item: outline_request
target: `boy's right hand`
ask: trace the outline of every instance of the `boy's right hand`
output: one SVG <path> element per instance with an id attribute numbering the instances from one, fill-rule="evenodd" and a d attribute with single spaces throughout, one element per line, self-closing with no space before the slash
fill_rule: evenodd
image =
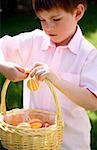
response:
<path id="1" fill-rule="evenodd" d="M 4 62 L 1 64 L 0 62 L 0 73 L 2 73 L 5 77 L 6 78 L 14 82 L 17 82 L 23 80 L 28 77 L 28 73 L 26 73 L 25 69 L 22 67 L 14 63 L 8 62 Z"/>

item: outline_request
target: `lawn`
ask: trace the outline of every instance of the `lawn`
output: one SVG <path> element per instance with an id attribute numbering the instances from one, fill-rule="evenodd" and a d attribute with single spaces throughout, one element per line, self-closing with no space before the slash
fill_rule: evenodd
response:
<path id="1" fill-rule="evenodd" d="M 0 37 L 1 37 L 6 34 L 13 35 L 15 35 L 21 32 L 30 31 L 40 26 L 39 22 L 35 15 L 31 14 L 27 13 L 29 14 L 21 13 L 23 14 L 15 14 L 15 15 L 8 18 L 2 19 L 1 22 L 1 28 Z M 92 43 L 97 47 L 97 6 L 90 5 L 83 19 L 79 23 L 83 31 L 85 37 Z M 22 82 L 18 82 L 20 83 L 11 83 L 8 90 L 7 97 L 7 108 L 8 110 L 14 108 L 18 107 L 22 107 Z M 91 135 L 91 149 L 93 150 L 97 150 L 97 112 L 87 112 L 91 121 L 92 126 Z M 4 80 L 5 80 L 3 76 L 0 73 L 0 92 Z M 3 150 L 3 148 L 1 149 Z"/>

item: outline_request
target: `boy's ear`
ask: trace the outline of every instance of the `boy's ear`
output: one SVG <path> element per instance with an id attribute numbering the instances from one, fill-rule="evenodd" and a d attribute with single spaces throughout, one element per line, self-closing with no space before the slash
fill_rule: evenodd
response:
<path id="1" fill-rule="evenodd" d="M 76 8 L 74 12 L 76 21 L 78 22 L 83 16 L 85 12 L 85 8 L 84 5 L 80 4 L 76 7 Z"/>

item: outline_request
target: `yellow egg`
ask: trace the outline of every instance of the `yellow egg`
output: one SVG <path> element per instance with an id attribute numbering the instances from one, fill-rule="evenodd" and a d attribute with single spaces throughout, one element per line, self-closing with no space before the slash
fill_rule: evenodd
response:
<path id="1" fill-rule="evenodd" d="M 18 123 L 17 128 L 31 128 L 30 124 L 26 122 L 23 122 L 19 124 Z"/>
<path id="2" fill-rule="evenodd" d="M 27 81 L 27 85 L 30 90 L 34 91 L 38 89 L 39 88 L 39 84 L 36 78 L 34 77 L 32 78 L 31 78 Z"/>

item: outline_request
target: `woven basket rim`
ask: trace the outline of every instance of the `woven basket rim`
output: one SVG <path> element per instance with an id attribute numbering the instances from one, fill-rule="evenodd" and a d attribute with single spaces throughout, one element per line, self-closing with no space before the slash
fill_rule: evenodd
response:
<path id="1" fill-rule="evenodd" d="M 47 130 L 48 128 L 51 129 L 54 127 L 54 128 L 57 127 L 57 124 L 55 123 L 49 126 L 50 127 L 42 128 L 36 128 L 38 129 L 30 128 L 17 128 L 17 126 L 14 126 L 7 123 L 2 120 L 0 120 L 0 126 L 4 126 L 18 130 L 33 130 L 31 131 L 40 130 Z"/>
<path id="2" fill-rule="evenodd" d="M 14 126 L 7 123 L 3 121 L 3 117 L 1 121 L 0 119 L 0 128 L 7 133 L 7 132 L 10 133 L 14 134 L 15 133 L 22 136 L 27 135 L 33 136 L 32 135 L 32 134 L 35 135 L 33 134 L 38 135 L 42 135 L 40 134 L 45 135 L 47 131 L 48 132 L 52 132 L 50 133 L 55 132 L 57 131 L 55 130 L 59 130 L 57 129 L 61 126 L 59 124 L 58 126 L 56 122 L 48 127 L 44 128 L 36 128 L 38 129 L 30 128 L 17 128 L 17 126 Z"/>
<path id="3" fill-rule="evenodd" d="M 7 123 L 3 120 L 5 115 L 1 114 L 0 115 L 0 126 L 4 128 L 5 127 L 10 128 L 8 129 L 13 129 L 19 131 L 17 130 L 29 131 L 27 130 L 31 131 L 35 131 L 37 129 L 29 128 L 16 128 L 18 127 Z M 36 109 L 32 109 L 28 108 L 28 109 L 21 108 L 21 109 L 18 110 L 31 110 L 35 112 L 39 112 L 40 114 L 40 112 L 48 114 L 51 114 L 55 116 L 56 119 L 56 113 L 54 112 L 50 112 L 46 110 Z M 56 120 L 53 125 L 52 123 L 49 127 L 43 128 L 38 128 L 37 131 L 41 131 L 39 130 L 44 131 L 45 131 L 49 129 L 50 130 L 52 130 L 53 128 L 53 130 L 57 128 Z M 9 113 L 11 114 L 11 111 L 15 110 L 17 109 L 12 109 L 12 110 L 6 112 L 6 114 L 10 114 Z"/>

